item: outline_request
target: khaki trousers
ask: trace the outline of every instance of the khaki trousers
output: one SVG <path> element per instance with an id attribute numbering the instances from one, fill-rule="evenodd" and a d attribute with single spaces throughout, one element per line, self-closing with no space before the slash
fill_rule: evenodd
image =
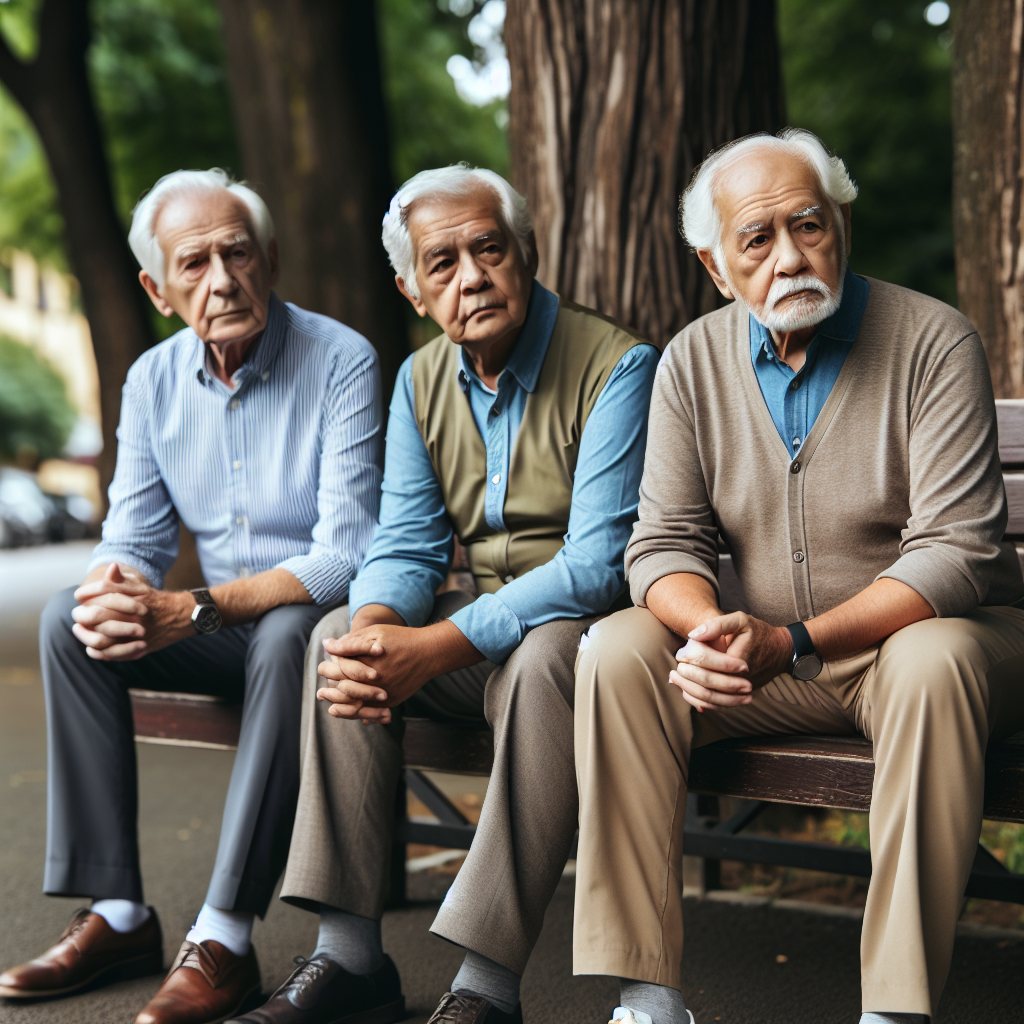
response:
<path id="1" fill-rule="evenodd" d="M 534 628 L 502 667 L 487 662 L 432 680 L 402 708 L 405 716 L 490 724 L 494 734 L 494 764 L 473 845 L 430 930 L 522 974 L 541 929 L 545 911 L 560 879 L 572 845 L 579 811 L 573 765 L 573 715 L 574 665 L 580 637 L 596 619 L 556 620 Z M 324 703 L 315 700 L 323 639 L 348 632 L 348 608 L 329 614 L 312 633 L 305 670 L 300 793 L 281 899 L 316 912 L 322 903 L 373 919 L 381 917 L 389 863 L 395 793 L 402 769 L 402 720 L 384 728 L 331 718 Z M 439 596 L 432 619 L 440 620 L 472 600 L 467 594 L 455 592 Z"/>
<path id="2" fill-rule="evenodd" d="M 574 972 L 626 977 L 680 989 L 683 940 L 682 863 L 689 758 L 692 748 L 726 737 L 801 733 L 863 735 L 874 742 L 875 775 L 870 815 L 870 841 L 873 871 L 863 923 L 861 952 L 863 1011 L 934 1014 L 950 965 L 956 922 L 981 828 L 986 744 L 1024 728 L 1024 611 L 993 606 L 965 618 L 927 620 L 898 631 L 877 648 L 826 665 L 818 679 L 803 684 L 784 674 L 758 690 L 750 706 L 696 714 L 668 679 L 680 640 L 645 609 L 628 609 L 596 624 L 578 660 L 575 734 L 580 806 L 580 835 L 575 902 Z"/>

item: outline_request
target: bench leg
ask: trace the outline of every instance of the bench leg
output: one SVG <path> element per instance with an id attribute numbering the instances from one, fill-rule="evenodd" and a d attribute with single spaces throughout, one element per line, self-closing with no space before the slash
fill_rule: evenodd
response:
<path id="1" fill-rule="evenodd" d="M 721 860 L 683 855 L 683 895 L 702 897 L 710 891 L 721 888 Z M 686 830 L 690 831 L 710 829 L 718 824 L 720 818 L 719 797 L 692 793 L 687 796 Z"/>

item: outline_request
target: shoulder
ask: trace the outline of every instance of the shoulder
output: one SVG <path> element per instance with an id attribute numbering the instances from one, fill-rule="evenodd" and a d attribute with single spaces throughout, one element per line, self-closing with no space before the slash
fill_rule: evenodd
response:
<path id="1" fill-rule="evenodd" d="M 613 318 L 597 311 L 565 299 L 560 299 L 555 329 L 570 332 L 575 336 L 588 338 L 597 343 L 603 342 L 624 343 L 630 346 L 641 344 L 650 345 L 650 341 L 637 331 Z"/>
<path id="2" fill-rule="evenodd" d="M 194 373 L 198 365 L 201 342 L 190 328 L 186 327 L 146 350 L 134 363 L 127 374 L 125 387 L 131 389 L 162 390 L 172 385 L 184 374 Z"/>
<path id="3" fill-rule="evenodd" d="M 976 329 L 968 318 L 959 311 L 938 299 L 904 287 L 876 279 L 866 277 L 870 290 L 861 326 L 880 327 L 891 332 L 897 331 L 924 339 L 940 338 L 955 342 L 975 333 Z"/>
<path id="4" fill-rule="evenodd" d="M 739 355 L 749 360 L 748 310 L 742 302 L 732 301 L 727 305 L 693 320 L 670 341 L 662 356 L 659 373 L 690 378 L 696 375 L 723 372 Z"/>
<path id="5" fill-rule="evenodd" d="M 286 326 L 289 347 L 298 347 L 316 359 L 327 359 L 346 368 L 359 369 L 378 363 L 378 356 L 372 344 L 361 334 L 350 327 L 330 317 L 303 309 L 291 303 L 284 303 L 286 314 Z"/>
<path id="6" fill-rule="evenodd" d="M 415 351 L 406 361 L 409 367 L 410 380 L 425 383 L 455 364 L 460 350 L 458 346 L 451 342 L 446 335 L 442 333 Z"/>

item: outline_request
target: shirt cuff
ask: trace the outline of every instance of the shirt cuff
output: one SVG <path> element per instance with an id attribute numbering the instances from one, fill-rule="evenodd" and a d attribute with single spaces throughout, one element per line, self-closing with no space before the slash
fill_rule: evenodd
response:
<path id="1" fill-rule="evenodd" d="M 115 562 L 129 566 L 139 571 L 154 589 L 163 589 L 166 573 L 140 553 L 121 550 L 105 549 L 100 545 L 95 549 L 93 558 L 88 567 L 86 576 L 97 568 Z"/>
<path id="2" fill-rule="evenodd" d="M 964 569 L 953 559 L 947 557 L 937 547 L 915 548 L 905 553 L 895 563 L 875 578 L 891 578 L 910 586 L 931 605 L 937 617 L 958 617 L 972 613 L 979 606 L 979 595 Z"/>
<path id="3" fill-rule="evenodd" d="M 434 583 L 432 574 L 405 564 L 396 566 L 393 562 L 390 567 L 374 564 L 374 570 L 360 572 L 350 586 L 349 601 L 350 609 L 353 616 L 360 608 L 369 604 L 380 604 L 392 609 L 401 616 L 408 626 L 417 627 L 424 625 L 429 619 L 434 603 Z"/>
<path id="4" fill-rule="evenodd" d="M 525 626 L 501 599 L 496 594 L 483 594 L 470 604 L 459 610 L 449 620 L 458 627 L 472 644 L 492 663 L 499 664 L 504 663 L 522 641 L 526 631 Z"/>
<path id="5" fill-rule="evenodd" d="M 275 568 L 287 570 L 294 575 L 305 588 L 317 605 L 325 605 L 337 603 L 345 597 L 352 574 L 352 569 L 348 562 L 342 558 L 325 556 L 322 552 L 292 557 L 277 564 Z"/>
<path id="6" fill-rule="evenodd" d="M 661 552 L 638 559 L 630 565 L 628 575 L 631 598 L 637 607 L 646 607 L 646 595 L 651 586 L 663 577 L 679 573 L 687 573 L 697 575 L 708 581 L 715 590 L 716 600 L 720 600 L 720 586 L 716 575 L 705 561 L 698 556 L 681 551 Z"/>

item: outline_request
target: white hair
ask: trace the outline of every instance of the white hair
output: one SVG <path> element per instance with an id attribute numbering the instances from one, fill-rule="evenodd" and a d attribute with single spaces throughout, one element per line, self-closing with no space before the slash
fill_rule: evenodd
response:
<path id="1" fill-rule="evenodd" d="M 679 210 L 680 231 L 693 250 L 710 249 L 716 254 L 716 263 L 721 267 L 721 220 L 716 201 L 716 193 L 721 171 L 755 149 L 766 149 L 794 155 L 806 161 L 816 173 L 823 192 L 831 204 L 842 235 L 842 219 L 839 215 L 839 205 L 852 202 L 859 192 L 842 159 L 830 152 L 816 135 L 804 129 L 786 128 L 774 136 L 763 133 L 746 137 L 728 144 L 711 153 L 700 166 L 680 199 Z"/>
<path id="2" fill-rule="evenodd" d="M 165 263 L 163 251 L 153 230 L 159 213 L 171 198 L 182 195 L 227 191 L 239 198 L 247 207 L 257 242 L 266 256 L 274 233 L 274 226 L 269 210 L 261 197 L 243 183 L 236 182 L 221 168 L 212 168 L 208 170 L 179 170 L 162 176 L 134 208 L 128 239 L 131 249 L 142 269 L 162 288 L 165 282 Z"/>
<path id="3" fill-rule="evenodd" d="M 500 213 L 506 227 L 514 236 L 524 260 L 528 263 L 533 254 L 532 223 L 526 200 L 502 176 L 488 169 L 471 167 L 465 161 L 446 167 L 422 171 L 404 183 L 395 194 L 383 219 L 382 240 L 392 266 L 411 296 L 420 297 L 415 275 L 415 255 L 407 223 L 412 204 L 421 199 L 434 196 L 453 198 L 467 195 L 482 184 L 496 193 L 500 201 Z"/>

